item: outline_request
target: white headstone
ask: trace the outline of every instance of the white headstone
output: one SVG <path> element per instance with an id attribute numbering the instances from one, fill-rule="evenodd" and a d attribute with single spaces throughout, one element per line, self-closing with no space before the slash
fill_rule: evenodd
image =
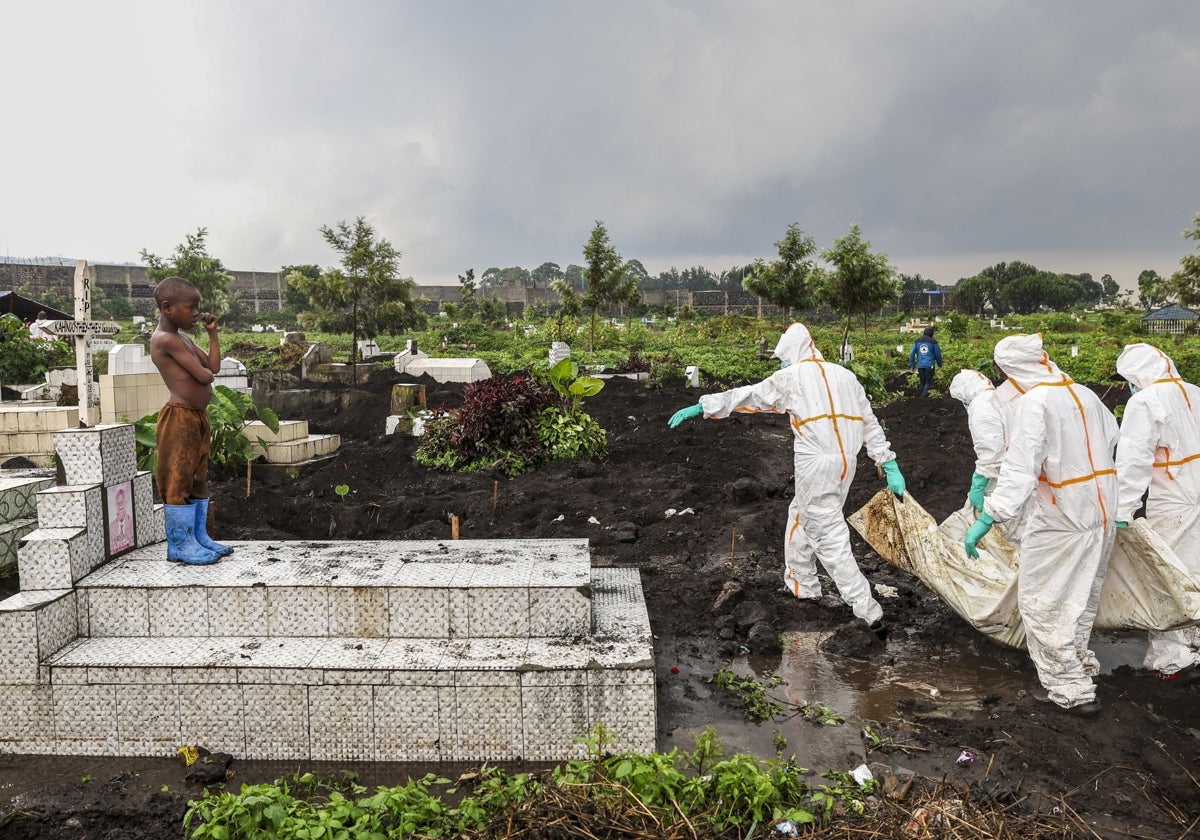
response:
<path id="1" fill-rule="evenodd" d="M 701 371 L 697 365 L 685 366 L 685 372 L 686 382 L 688 387 L 699 387 L 700 383 L 699 371 Z"/>
<path id="2" fill-rule="evenodd" d="M 557 341 L 552 343 L 549 353 L 549 362 L 552 366 L 565 359 L 571 357 L 571 351 L 569 345 L 564 342 Z"/>

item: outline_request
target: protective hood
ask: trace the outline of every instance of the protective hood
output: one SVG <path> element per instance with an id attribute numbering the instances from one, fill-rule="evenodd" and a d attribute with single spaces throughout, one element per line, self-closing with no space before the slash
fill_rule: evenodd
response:
<path id="1" fill-rule="evenodd" d="M 823 356 L 817 348 L 808 329 L 803 324 L 794 323 L 783 334 L 778 342 L 772 356 L 790 364 L 809 359 L 823 360 Z"/>
<path id="2" fill-rule="evenodd" d="M 950 385 L 949 392 L 952 398 L 956 399 L 968 405 L 977 395 L 986 391 L 994 390 L 994 386 L 988 378 L 978 371 L 967 369 L 963 369 L 952 378 Z"/>
<path id="3" fill-rule="evenodd" d="M 1135 343 L 1125 347 L 1119 356 L 1116 363 L 1117 372 L 1128 381 L 1140 389 L 1145 389 L 1159 380 L 1179 378 L 1173 360 L 1162 351 L 1146 343 Z"/>
<path id="4" fill-rule="evenodd" d="M 1019 391 L 1024 392 L 1039 384 L 1068 382 L 1072 381 L 1049 358 L 1043 348 L 1042 338 L 1040 334 L 1008 336 L 997 343 L 994 350 L 994 361 L 1004 372 Z"/>

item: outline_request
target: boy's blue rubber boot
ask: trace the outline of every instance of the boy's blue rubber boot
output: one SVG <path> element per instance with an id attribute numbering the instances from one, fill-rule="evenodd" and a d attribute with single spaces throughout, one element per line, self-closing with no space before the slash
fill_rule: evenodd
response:
<path id="1" fill-rule="evenodd" d="M 189 499 L 187 504 L 195 508 L 194 536 L 197 543 L 204 548 L 214 552 L 223 557 L 233 553 L 235 548 L 217 542 L 211 539 L 207 533 L 207 521 L 210 501 L 207 497 L 198 499 Z"/>
<path id="2" fill-rule="evenodd" d="M 192 505 L 164 505 L 165 515 L 165 528 L 168 546 L 168 559 L 191 565 L 207 565 L 217 562 L 220 558 L 219 554 L 203 547 L 196 541 L 194 532 L 196 511 Z"/>

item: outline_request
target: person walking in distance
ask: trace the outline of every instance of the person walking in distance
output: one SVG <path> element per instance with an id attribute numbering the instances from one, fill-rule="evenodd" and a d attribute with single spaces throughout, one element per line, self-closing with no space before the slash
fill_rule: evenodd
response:
<path id="1" fill-rule="evenodd" d="M 931 326 L 924 329 L 922 337 L 915 342 L 910 352 L 909 363 L 910 372 L 915 369 L 919 377 L 919 397 L 927 397 L 934 382 L 935 368 L 940 368 L 943 364 L 942 356 L 939 344 L 933 337 L 935 328 Z"/>

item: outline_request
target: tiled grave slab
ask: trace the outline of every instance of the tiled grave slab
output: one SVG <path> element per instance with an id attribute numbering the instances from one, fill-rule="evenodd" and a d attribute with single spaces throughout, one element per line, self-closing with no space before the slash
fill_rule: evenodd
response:
<path id="1" fill-rule="evenodd" d="M 103 531 L 95 532 L 82 528 L 50 528 L 40 527 L 25 536 L 18 552 L 20 588 L 24 591 L 68 588 L 95 569 L 104 560 Z"/>
<path id="2" fill-rule="evenodd" d="M 137 471 L 133 426 L 129 424 L 103 424 L 83 429 L 70 429 L 58 432 L 54 438 L 54 449 L 59 462 L 63 467 L 66 484 L 73 485 L 101 484 L 109 486 L 133 479 Z"/>
<path id="3" fill-rule="evenodd" d="M 13 520 L 0 524 L 0 572 L 6 572 L 15 568 L 17 564 L 18 552 L 21 540 L 38 528 L 36 519 L 27 518 Z"/>
<path id="4" fill-rule="evenodd" d="M 128 608 L 107 609 L 93 635 L 234 635 L 265 632 L 273 636 L 353 637 L 516 638 L 587 635 L 591 622 L 588 543 L 582 540 L 489 540 L 485 541 L 390 541 L 355 543 L 353 552 L 340 542 L 234 543 L 238 551 L 213 566 L 193 567 L 167 561 L 161 545 L 139 549 L 122 556 L 79 582 L 80 589 L 103 593 L 108 602 L 122 599 L 118 592 L 174 593 L 148 599 L 148 630 L 110 630 L 102 622 L 126 622 Z M 208 602 L 179 606 L 183 591 L 200 587 L 209 592 Z"/>
<path id="5" fill-rule="evenodd" d="M 337 760 L 554 760 L 582 754 L 578 740 L 600 721 L 612 729 L 620 749 L 653 750 L 656 717 L 652 649 L 636 569 L 596 569 L 592 590 L 601 594 L 597 624 L 606 634 L 594 639 L 527 639 L 279 638 L 266 636 L 145 638 L 108 637 L 77 640 L 46 660 L 53 690 L 86 702 L 83 710 L 65 717 L 66 751 L 164 755 L 162 737 L 175 732 L 169 699 L 178 697 L 180 739 L 253 757 Z M 148 707 L 149 700 L 130 700 L 124 707 L 114 699 L 118 732 L 112 739 L 79 735 L 85 723 L 108 715 L 106 687 L 146 686 L 139 698 L 158 698 L 165 707 Z M 122 735 L 121 717 L 146 722 L 142 735 Z"/>
<path id="6" fill-rule="evenodd" d="M 54 479 L 49 477 L 42 478 L 0 478 L 0 521 L 7 522 L 19 519 L 37 518 L 36 493 L 54 485 Z"/>

